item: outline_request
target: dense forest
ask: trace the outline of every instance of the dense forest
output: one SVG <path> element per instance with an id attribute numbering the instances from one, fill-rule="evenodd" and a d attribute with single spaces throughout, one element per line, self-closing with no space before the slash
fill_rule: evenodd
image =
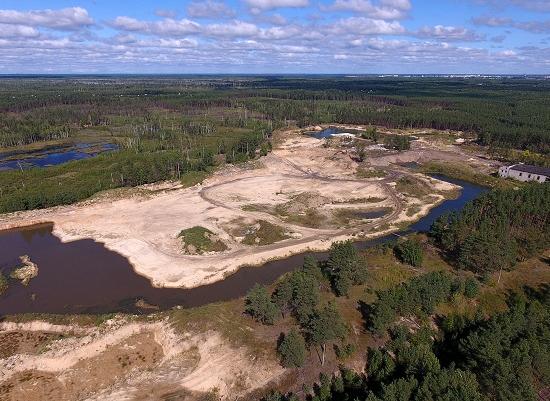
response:
<path id="1" fill-rule="evenodd" d="M 425 326 L 413 333 L 402 325 L 393 329 L 386 344 L 380 348 L 368 348 L 366 374 L 343 368 L 331 377 L 322 373 L 309 398 L 313 401 L 404 401 L 408 400 L 421 401 L 443 400 L 448 401 L 522 401 L 537 400 L 536 386 L 550 384 L 550 372 L 548 362 L 550 358 L 550 299 L 548 289 L 532 300 L 512 295 L 509 300 L 509 309 L 488 319 L 476 318 L 470 319 L 458 316 L 450 316 L 441 323 L 443 329 L 438 333 Z M 262 399 L 266 401 L 300 400 L 295 396 L 273 392 Z"/>
<path id="2" fill-rule="evenodd" d="M 192 181 L 222 162 L 238 163 L 268 152 L 270 147 L 269 137 L 274 125 L 249 113 L 238 103 L 232 104 L 204 88 L 199 91 L 196 86 L 172 88 L 173 81 L 143 83 L 132 81 L 122 83 L 54 80 L 16 80 L 3 80 L 0 86 L 0 147 L 4 146 L 8 156 L 13 150 L 22 151 L 28 143 L 39 149 L 41 141 L 54 141 L 50 147 L 68 142 L 102 142 L 118 144 L 119 150 L 84 160 L 80 160 L 46 168 L 19 169 L 0 172 L 0 213 L 48 207 L 83 200 L 100 191 L 120 187 L 130 187 L 170 179 Z"/>
<path id="3" fill-rule="evenodd" d="M 305 384 L 299 394 L 270 391 L 261 401 L 297 401 L 305 399 L 313 401 L 490 401 L 537 401 L 539 393 L 550 384 L 550 286 L 544 283 L 537 289 L 507 293 L 505 309 L 488 315 L 478 307 L 481 285 L 475 277 L 444 270 L 438 270 L 414 275 L 409 279 L 392 286 L 377 290 L 375 302 L 359 301 L 366 329 L 376 345 L 358 349 L 349 323 L 343 313 L 340 298 L 348 296 L 348 292 L 342 293 L 334 279 L 333 272 L 340 271 L 335 278 L 350 277 L 349 284 L 360 286 L 372 280 L 372 271 L 350 242 L 333 244 L 327 261 L 319 262 L 308 256 L 301 268 L 280 280 L 271 293 L 266 287 L 256 286 L 245 299 L 245 311 L 262 324 L 273 325 L 291 315 L 297 324 L 282 334 L 277 344 L 281 365 L 289 369 L 314 369 L 311 360 L 305 361 L 309 351 L 318 356 L 318 365 L 323 366 L 328 348 L 332 348 L 340 363 L 339 371 L 331 375 L 323 371 L 313 385 Z M 346 368 L 345 360 L 356 353 L 365 353 L 366 367 L 364 371 Z M 390 245 L 399 259 L 404 249 L 415 248 L 423 255 L 423 247 L 413 240 Z M 441 314 L 441 306 L 455 304 L 460 298 L 474 309 L 468 314 L 457 310 Z"/>
<path id="4" fill-rule="evenodd" d="M 550 89 L 550 82 L 544 79 L 510 78 L 450 78 L 308 77 L 225 77 L 107 78 L 86 78 L 30 79 L 2 79 L 0 86 L 0 146 L 10 146 L 40 140 L 62 138 L 75 133 L 81 127 L 114 127 L 124 120 L 141 119 L 146 128 L 155 127 L 166 131 L 173 123 L 163 125 L 155 116 L 155 111 L 170 110 L 182 116 L 197 115 L 219 116 L 221 109 L 239 111 L 227 117 L 231 125 L 245 124 L 248 118 L 254 116 L 276 125 L 293 121 L 301 126 L 319 123 L 349 123 L 378 125 L 396 128 L 427 128 L 461 130 L 476 134 L 481 144 L 509 148 L 525 149 L 543 153 L 550 153 L 550 116 L 547 112 L 550 102 L 547 94 Z M 134 123 L 131 130 L 143 129 Z"/>
<path id="5" fill-rule="evenodd" d="M 489 192 L 469 204 L 459 213 L 454 213 L 443 216 L 434 223 L 431 229 L 431 234 L 436 240 L 438 244 L 459 267 L 483 274 L 512 267 L 519 261 L 530 257 L 550 247 L 550 185 L 531 184 L 518 190 L 498 190 Z"/>
<path id="6" fill-rule="evenodd" d="M 283 319 L 285 328 L 276 346 L 282 366 L 300 371 L 316 368 L 307 355 L 313 353 L 318 356 L 318 364 L 323 367 L 328 349 L 333 349 L 340 371 L 329 375 L 324 369 L 312 386 L 306 383 L 300 392 L 284 394 L 275 390 L 262 397 L 263 401 L 296 401 L 305 399 L 313 401 L 490 401 L 536 401 L 550 384 L 550 286 L 548 282 L 538 283 L 538 288 L 522 287 L 514 291 L 499 290 L 506 304 L 488 313 L 479 300 L 499 286 L 503 270 L 512 270 L 519 261 L 541 254 L 550 245 L 550 186 L 535 184 L 511 190 L 493 190 L 470 203 L 459 213 L 443 216 L 434 223 L 429 237 L 422 242 L 415 236 L 381 245 L 379 252 L 392 252 L 395 259 L 408 268 L 408 278 L 391 285 L 373 286 L 375 277 L 368 258 L 347 241 L 333 244 L 326 260 L 320 262 L 308 256 L 301 268 L 283 277 L 272 289 L 256 285 L 245 298 L 245 312 L 263 325 L 276 325 Z M 356 302 L 370 339 L 366 348 L 357 347 L 357 326 L 350 323 L 348 301 Z M 366 362 L 364 371 L 347 368 L 346 359 L 357 353 L 364 353 Z M 438 254 L 447 260 L 448 268 L 441 267 L 441 263 L 425 262 L 429 252 Z M 384 270 L 389 268 L 391 257 L 382 265 Z M 358 289 L 363 289 L 364 295 L 357 297 Z M 384 272 L 385 281 L 393 274 Z M 289 327 L 289 316 L 296 322 Z"/>
<path id="7" fill-rule="evenodd" d="M 505 78 L 493 79 L 470 78 L 286 77 L 107 77 L 59 77 L 2 78 L 0 82 L 0 149 L 0 154 L 19 150 L 31 145 L 85 141 L 115 142 L 121 150 L 112 154 L 37 171 L 0 171 L 0 213 L 69 203 L 86 198 L 101 190 L 123 186 L 132 186 L 167 179 L 177 179 L 206 171 L 220 162 L 239 162 L 269 151 L 269 135 L 274 129 L 289 125 L 303 126 L 320 123 L 349 123 L 396 128 L 426 128 L 460 130 L 476 135 L 480 144 L 489 146 L 502 154 L 513 149 L 529 151 L 508 158 L 548 164 L 546 155 L 550 152 L 549 82 L 542 79 Z M 386 146 L 405 150 L 411 145 L 404 136 L 386 136 Z"/>

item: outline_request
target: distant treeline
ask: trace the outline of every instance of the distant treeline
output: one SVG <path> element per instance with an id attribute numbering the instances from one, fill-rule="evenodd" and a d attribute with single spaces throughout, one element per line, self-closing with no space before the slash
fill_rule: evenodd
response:
<path id="1" fill-rule="evenodd" d="M 550 154 L 550 98 L 550 82 L 543 80 L 516 78 L 512 79 L 412 78 L 354 78 L 332 77 L 298 78 L 280 77 L 248 77 L 250 78 L 133 80 L 115 79 L 100 85 L 85 80 L 49 81 L 6 80 L 0 83 L 0 147 L 59 137 L 75 126 L 116 125 L 122 119 L 130 120 L 150 115 L 152 110 L 164 110 L 190 115 L 200 114 L 217 118 L 221 109 L 233 110 L 232 124 L 244 121 L 251 115 L 275 125 L 296 121 L 300 126 L 322 123 L 340 123 L 382 125 L 392 128 L 422 128 L 459 130 L 476 133 L 481 144 L 501 148 L 512 148 Z"/>
<path id="2" fill-rule="evenodd" d="M 550 246 L 550 184 L 530 184 L 518 190 L 498 190 L 492 191 L 467 204 L 460 213 L 453 213 L 442 216 L 432 225 L 431 234 L 439 245 L 460 267 L 482 274 L 514 266 L 518 261 L 534 255 Z"/>

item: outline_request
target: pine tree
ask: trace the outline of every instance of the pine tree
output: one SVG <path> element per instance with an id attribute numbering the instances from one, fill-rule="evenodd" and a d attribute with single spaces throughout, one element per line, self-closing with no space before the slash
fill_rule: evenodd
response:
<path id="1" fill-rule="evenodd" d="M 278 348 L 278 351 L 281 357 L 281 364 L 287 368 L 297 368 L 303 366 L 306 355 L 306 348 L 304 339 L 300 333 L 293 328 L 290 332 L 285 335 Z"/>

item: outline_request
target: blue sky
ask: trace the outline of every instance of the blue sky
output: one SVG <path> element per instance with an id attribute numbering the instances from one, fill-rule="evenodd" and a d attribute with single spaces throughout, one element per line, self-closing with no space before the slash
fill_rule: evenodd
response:
<path id="1" fill-rule="evenodd" d="M 0 73 L 339 73 L 362 74 L 375 73 L 550 74 L 550 0 L 228 0 L 185 1 L 179 0 L 134 1 L 126 0 L 1 0 L 0 5 Z"/>

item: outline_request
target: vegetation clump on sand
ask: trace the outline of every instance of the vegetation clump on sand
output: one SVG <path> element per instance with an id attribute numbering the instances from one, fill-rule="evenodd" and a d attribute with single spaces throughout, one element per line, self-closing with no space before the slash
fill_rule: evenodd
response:
<path id="1" fill-rule="evenodd" d="M 7 291 L 9 284 L 8 285 L 8 280 L 5 275 L 1 272 L 0 273 L 0 295 L 2 295 Z"/>
<path id="2" fill-rule="evenodd" d="M 206 252 L 221 252 L 227 249 L 227 247 L 221 240 L 217 239 L 215 234 L 206 228 L 199 226 L 193 226 L 195 227 L 183 230 L 179 233 L 178 237 L 182 238 L 184 250 L 190 254 L 202 254 Z"/>
<path id="3" fill-rule="evenodd" d="M 383 170 L 371 168 L 369 169 L 362 168 L 358 168 L 356 174 L 357 178 L 383 178 L 387 176 L 387 172 L 383 171 Z"/>
<path id="4" fill-rule="evenodd" d="M 431 193 L 432 191 L 428 184 L 419 179 L 407 176 L 408 177 L 403 177 L 398 180 L 396 185 L 396 189 L 398 192 L 407 194 L 411 196 L 421 198 Z"/>
<path id="5" fill-rule="evenodd" d="M 264 220 L 259 220 L 256 225 L 247 228 L 242 243 L 246 245 L 268 245 L 290 238 L 290 237 L 283 228 Z"/>
<path id="6" fill-rule="evenodd" d="M 27 255 L 20 256 L 21 265 L 17 266 L 11 273 L 10 276 L 12 279 L 21 280 L 21 283 L 25 286 L 29 284 L 30 280 L 38 276 L 38 266 L 29 259 L 31 258 Z"/>

